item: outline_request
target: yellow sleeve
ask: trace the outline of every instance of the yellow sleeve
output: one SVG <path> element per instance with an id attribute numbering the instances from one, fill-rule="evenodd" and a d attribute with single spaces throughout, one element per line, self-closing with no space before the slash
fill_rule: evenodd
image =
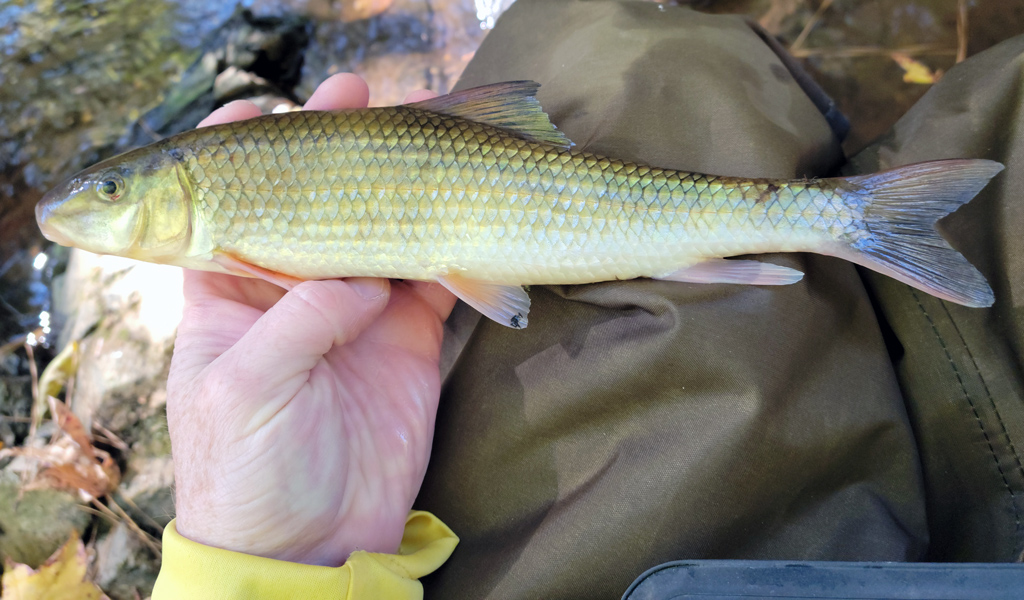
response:
<path id="1" fill-rule="evenodd" d="M 326 567 L 287 562 L 244 554 L 202 545 L 178 534 L 173 520 L 164 530 L 162 565 L 151 600 L 167 600 L 215 598 L 225 600 L 266 600 L 300 598 L 309 599 L 351 600 L 374 599 L 389 600 L 422 599 L 423 593 L 419 578 L 436 570 L 450 556 L 459 540 L 454 533 L 433 514 L 421 511 L 411 511 L 407 519 L 399 553 L 394 555 L 355 551 L 341 567 Z"/>

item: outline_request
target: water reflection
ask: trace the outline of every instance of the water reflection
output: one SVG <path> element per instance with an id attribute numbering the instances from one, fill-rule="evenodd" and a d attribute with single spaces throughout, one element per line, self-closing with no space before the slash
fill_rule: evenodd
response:
<path id="1" fill-rule="evenodd" d="M 489 29 L 493 28 L 498 16 L 514 3 L 515 0 L 475 0 L 476 12 L 476 16 L 480 23 L 481 29 Z"/>
<path id="2" fill-rule="evenodd" d="M 0 71 L 0 163 L 6 168 L 21 164 L 26 185 L 40 189 L 50 184 L 56 174 L 72 170 L 94 156 L 97 148 L 113 145 L 124 132 L 125 123 L 160 102 L 160 94 L 191 59 L 191 49 L 178 40 L 178 6 L 165 0 L 141 3 L 130 0 L 107 0 L 103 2 L 65 2 L 57 0 L 7 0 L 0 25 L 0 35 L 6 41 Z"/>

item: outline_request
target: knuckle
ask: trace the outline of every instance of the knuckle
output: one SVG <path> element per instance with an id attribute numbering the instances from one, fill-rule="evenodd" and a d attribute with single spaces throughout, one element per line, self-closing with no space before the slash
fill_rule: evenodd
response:
<path id="1" fill-rule="evenodd" d="M 338 292 L 343 292 L 343 289 L 330 289 L 333 288 L 341 288 L 340 282 L 324 281 L 308 281 L 300 284 L 293 289 L 291 293 L 294 297 L 294 304 L 290 307 L 291 311 L 298 314 L 289 315 L 296 318 L 305 319 L 315 318 L 332 331 L 343 329 L 343 321 L 340 317 L 341 313 L 340 307 L 342 303 Z"/>

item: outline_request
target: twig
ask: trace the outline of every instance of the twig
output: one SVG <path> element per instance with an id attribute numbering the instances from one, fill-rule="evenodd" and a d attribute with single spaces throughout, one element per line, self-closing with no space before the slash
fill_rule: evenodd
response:
<path id="1" fill-rule="evenodd" d="M 69 409 L 73 409 L 74 393 L 76 378 L 74 372 L 68 376 L 68 379 L 65 388 L 65 403 Z"/>
<path id="2" fill-rule="evenodd" d="M 101 502 L 95 498 L 91 498 L 91 503 L 107 518 L 113 523 L 123 522 L 128 526 L 131 531 L 137 535 L 143 543 L 155 553 L 157 558 L 162 558 L 161 548 L 160 543 L 150 539 L 149 534 L 144 531 L 123 511 L 118 504 L 111 499 L 111 503 L 121 511 L 122 515 L 119 515 Z"/>
<path id="3" fill-rule="evenodd" d="M 24 345 L 27 338 L 27 334 L 21 335 L 14 338 L 10 341 L 0 346 L 0 357 L 4 356 L 14 351 L 18 348 Z"/>
<path id="4" fill-rule="evenodd" d="M 142 130 L 148 135 L 155 141 L 160 141 L 164 139 L 162 135 L 153 130 L 146 121 L 141 117 L 137 122 Z"/>
<path id="5" fill-rule="evenodd" d="M 849 58 L 869 56 L 889 56 L 894 53 L 901 53 L 908 56 L 923 55 L 950 55 L 955 54 L 955 50 L 930 44 L 917 45 L 891 49 L 873 46 L 856 46 L 836 48 L 812 48 L 800 49 L 791 53 L 796 57 L 805 58 L 813 56 L 830 57 L 845 57 Z"/>
<path id="6" fill-rule="evenodd" d="M 132 518 L 116 501 L 111 498 L 111 504 L 116 510 L 128 526 L 140 539 L 145 544 L 155 553 L 157 558 L 162 558 L 162 545 L 160 541 L 141 528 Z"/>
<path id="7" fill-rule="evenodd" d="M 17 261 L 20 257 L 20 253 L 13 253 L 0 267 L 0 276 L 3 276 Z"/>
<path id="8" fill-rule="evenodd" d="M 958 42 L 955 62 L 959 63 L 965 60 L 967 56 L 968 32 L 968 9 L 966 0 L 958 0 L 957 27 L 957 38 Z"/>
<path id="9" fill-rule="evenodd" d="M 832 4 L 834 0 L 823 0 L 813 15 L 796 39 L 790 46 L 790 52 L 794 52 L 801 48 L 811 31 L 818 23 L 821 19 L 824 13 Z"/>
<path id="10" fill-rule="evenodd" d="M 90 502 L 97 508 L 91 510 L 88 506 L 80 505 L 82 509 L 105 518 L 115 527 L 120 522 L 120 518 L 108 508 L 95 498 L 90 498 Z"/>
<path id="11" fill-rule="evenodd" d="M 33 345 L 26 340 L 24 346 L 28 358 L 31 381 L 32 406 L 30 413 L 31 422 L 27 441 L 34 439 L 40 416 L 39 390 L 38 369 L 35 361 Z"/>
<path id="12" fill-rule="evenodd" d="M 0 305 L 7 309 L 11 314 L 19 318 L 24 318 L 25 315 L 18 310 L 13 306 L 6 301 L 1 295 L 0 298 Z"/>
<path id="13" fill-rule="evenodd" d="M 152 527 L 160 531 L 162 536 L 164 527 L 158 523 L 155 519 L 150 516 L 128 497 L 121 493 L 120 494 L 120 498 L 126 502 L 132 509 L 136 511 L 144 517 Z"/>
<path id="14" fill-rule="evenodd" d="M 112 446 L 123 452 L 129 452 L 129 445 L 111 431 L 98 422 L 94 420 L 92 424 L 93 429 L 97 430 L 103 437 L 106 442 Z"/>
<path id="15" fill-rule="evenodd" d="M 81 510 L 95 516 L 101 516 L 106 518 L 111 520 L 111 518 L 104 513 L 91 507 L 85 505 L 79 504 L 75 504 L 76 507 Z M 116 525 L 116 521 L 112 520 L 111 522 Z"/>

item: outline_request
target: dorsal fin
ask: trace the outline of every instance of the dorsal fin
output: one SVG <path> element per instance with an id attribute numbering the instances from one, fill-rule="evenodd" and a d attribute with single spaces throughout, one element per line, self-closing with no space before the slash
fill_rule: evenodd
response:
<path id="1" fill-rule="evenodd" d="M 465 119 L 504 129 L 528 140 L 552 144 L 567 150 L 574 145 L 568 138 L 553 125 L 534 96 L 541 84 L 531 81 L 510 81 L 482 86 L 410 104 L 413 108 Z"/>

